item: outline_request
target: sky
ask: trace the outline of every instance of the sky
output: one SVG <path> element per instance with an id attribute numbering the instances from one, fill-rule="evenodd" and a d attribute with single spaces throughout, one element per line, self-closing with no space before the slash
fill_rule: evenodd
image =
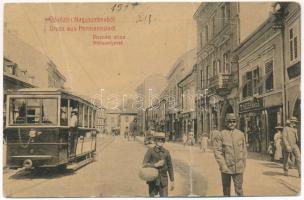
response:
<path id="1" fill-rule="evenodd" d="M 196 24 L 192 17 L 200 3 L 140 3 L 134 6 L 127 3 L 120 7 L 112 3 L 49 3 L 39 4 L 32 3 L 30 4 L 6 4 L 4 10 L 4 21 L 7 29 L 16 34 L 21 39 L 50 57 L 67 79 L 66 86 L 81 94 L 89 96 L 100 93 L 101 88 L 104 94 L 132 95 L 137 86 L 141 84 L 145 78 L 154 73 L 159 73 L 165 76 L 178 58 L 188 50 L 195 48 L 196 44 Z M 95 26 L 108 25 L 115 26 L 115 31 L 109 32 L 104 31 L 94 32 L 97 35 L 102 36 L 109 35 L 113 36 L 117 35 L 125 37 L 122 46 L 93 45 L 93 32 L 87 31 L 68 32 L 64 31 L 50 31 L 50 25 L 67 27 L 80 25 L 73 23 L 61 23 L 53 24 L 45 20 L 49 16 L 71 18 L 75 16 L 82 17 L 114 17 L 115 21 L 111 23 L 86 23 L 81 25 L 88 26 Z M 253 19 L 259 18 L 256 22 L 261 23 L 269 14 L 269 3 L 267 4 L 260 4 L 254 15 L 244 12 L 248 15 L 244 18 L 250 24 Z M 253 31 L 246 28 L 245 35 Z M 253 4 L 249 5 L 246 4 L 248 9 L 252 9 Z M 255 26 L 248 26 L 252 29 Z"/>

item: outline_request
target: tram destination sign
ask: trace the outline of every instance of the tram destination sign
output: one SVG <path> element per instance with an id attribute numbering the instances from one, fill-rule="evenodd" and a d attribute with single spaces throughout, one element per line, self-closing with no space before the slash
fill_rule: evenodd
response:
<path id="1" fill-rule="evenodd" d="M 239 111 L 242 112 L 248 111 L 261 109 L 262 107 L 262 102 L 258 100 L 256 101 L 250 101 L 244 102 L 239 104 Z"/>

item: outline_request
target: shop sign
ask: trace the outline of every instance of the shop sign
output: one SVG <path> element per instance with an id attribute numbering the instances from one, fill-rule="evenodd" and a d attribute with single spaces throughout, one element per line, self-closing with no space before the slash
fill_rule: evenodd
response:
<path id="1" fill-rule="evenodd" d="M 239 111 L 242 112 L 253 110 L 261 109 L 262 108 L 262 104 L 261 101 L 257 100 L 258 101 L 250 101 L 242 103 L 239 104 Z"/>

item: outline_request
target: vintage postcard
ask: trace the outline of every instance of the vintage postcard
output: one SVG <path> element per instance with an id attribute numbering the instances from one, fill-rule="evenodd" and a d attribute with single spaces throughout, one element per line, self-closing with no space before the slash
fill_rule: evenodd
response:
<path id="1" fill-rule="evenodd" d="M 301 2 L 236 2 L 202 2 L 74 2 L 4 3 L 3 36 L 3 197 L 161 197 L 296 196 L 301 194 L 301 98 L 300 86 L 301 74 Z"/>

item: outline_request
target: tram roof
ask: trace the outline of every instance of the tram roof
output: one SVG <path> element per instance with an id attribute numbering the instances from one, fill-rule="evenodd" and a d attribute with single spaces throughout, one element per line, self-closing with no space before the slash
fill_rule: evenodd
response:
<path id="1" fill-rule="evenodd" d="M 92 99 L 89 98 L 83 95 L 80 95 L 74 92 L 60 88 L 25 88 L 21 89 L 12 91 L 8 91 L 8 93 L 6 94 L 19 95 L 17 94 L 24 95 L 26 94 L 31 95 L 66 95 L 71 97 L 76 100 L 84 102 L 88 104 L 92 104 Z M 99 101 L 95 99 L 94 100 L 94 105 L 100 109 L 106 109 L 98 103 Z"/>

